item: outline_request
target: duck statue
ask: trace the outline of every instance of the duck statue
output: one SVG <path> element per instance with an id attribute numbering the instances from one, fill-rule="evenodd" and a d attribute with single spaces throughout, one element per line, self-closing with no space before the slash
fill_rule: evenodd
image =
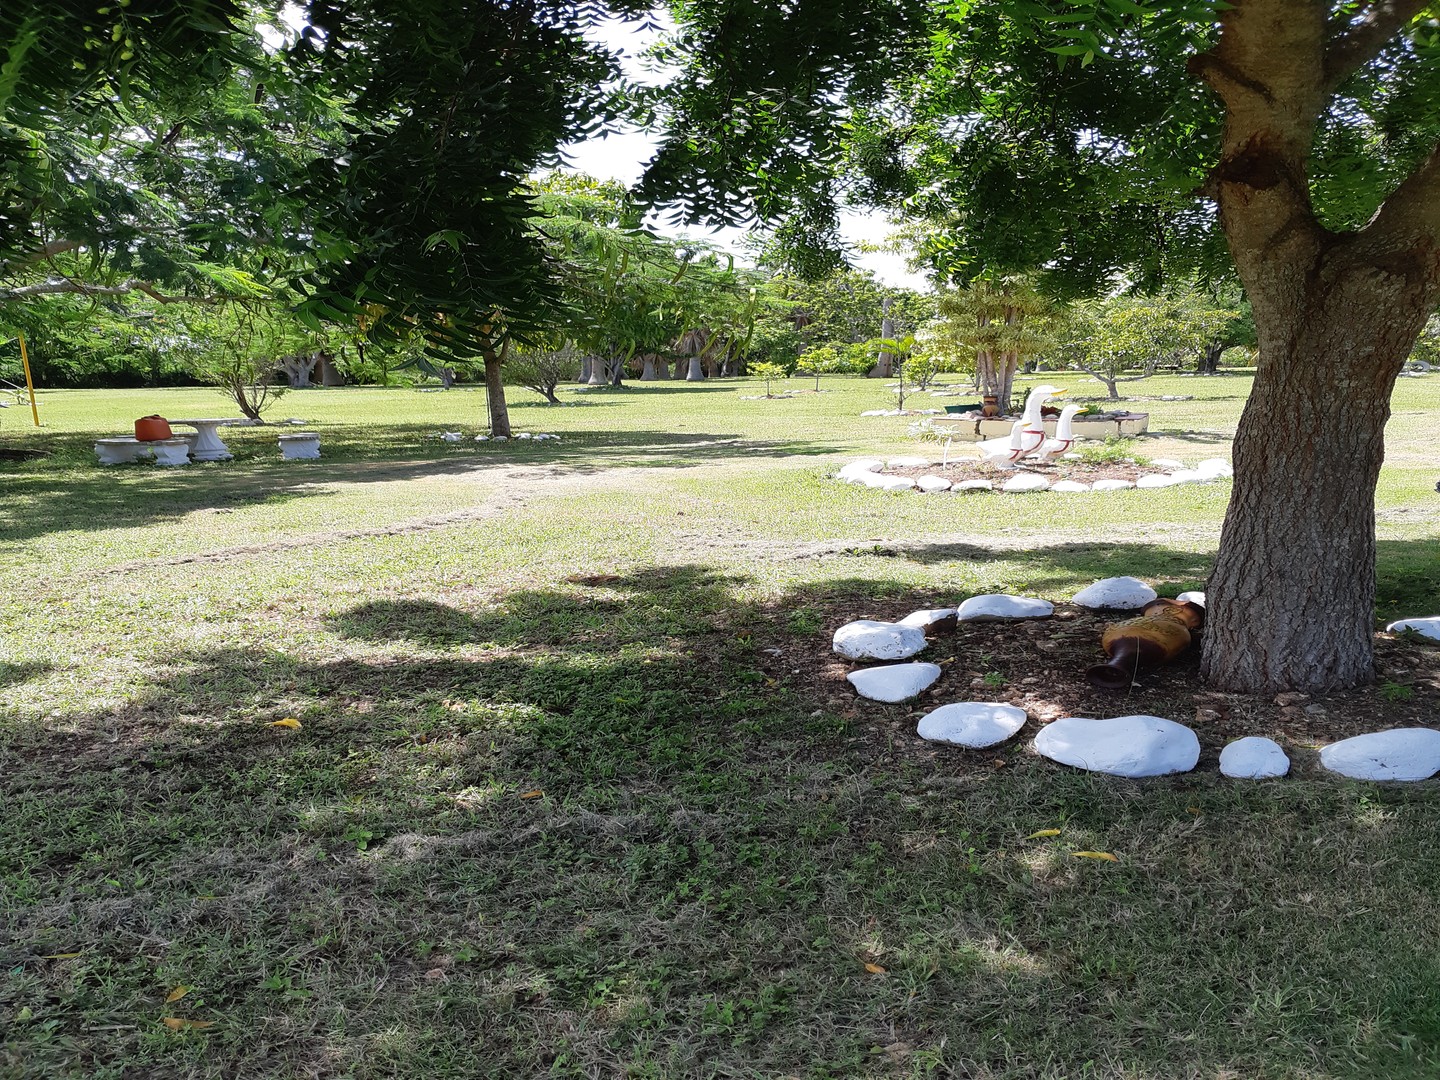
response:
<path id="1" fill-rule="evenodd" d="M 1076 440 L 1073 430 L 1073 419 L 1084 407 L 1074 404 L 1064 406 L 1057 421 L 1055 438 L 1046 438 L 1039 447 L 1026 457 L 1027 462 L 1046 463 L 1069 451 Z"/>
<path id="2" fill-rule="evenodd" d="M 1050 397 L 1064 393 L 1064 389 L 1043 384 L 1032 389 L 1027 397 L 1021 419 L 1013 426 L 1009 437 L 982 441 L 977 444 L 982 460 L 996 468 L 1013 468 L 1020 459 L 1041 449 L 1047 437 L 1042 418 L 1042 407 Z"/>
<path id="3" fill-rule="evenodd" d="M 1009 437 L 989 440 L 977 444 L 983 462 L 997 469 L 1015 469 L 1015 462 L 1023 453 L 1022 433 L 1024 426 L 1024 420 L 1018 420 L 1013 423 Z"/>

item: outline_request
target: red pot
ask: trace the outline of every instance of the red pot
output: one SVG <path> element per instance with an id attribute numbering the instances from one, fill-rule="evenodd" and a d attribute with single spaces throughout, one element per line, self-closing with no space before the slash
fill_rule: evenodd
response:
<path id="1" fill-rule="evenodd" d="M 144 442 L 165 440 L 173 437 L 171 429 L 166 419 L 158 415 L 152 415 L 135 420 L 135 440 Z"/>

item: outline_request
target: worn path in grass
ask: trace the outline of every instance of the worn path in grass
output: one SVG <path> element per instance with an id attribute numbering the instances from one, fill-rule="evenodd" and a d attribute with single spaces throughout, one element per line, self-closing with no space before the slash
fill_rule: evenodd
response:
<path id="1" fill-rule="evenodd" d="M 1316 774 L 1313 749 L 1345 715 L 1414 721 L 1438 710 L 1434 651 L 1387 644 L 1384 683 L 1364 697 L 1285 706 L 1198 695 L 1183 665 L 1126 697 L 1123 711 L 1213 712 L 1204 771 L 1140 784 L 1092 777 L 1035 760 L 1022 742 L 977 756 L 916 740 L 916 708 L 856 702 L 827 654 L 828 633 L 853 614 L 892 615 L 993 590 L 1062 597 L 1097 576 L 1134 572 L 1172 592 L 1203 583 L 1225 499 L 1223 486 L 1123 493 L 1116 499 L 926 499 L 862 491 L 825 478 L 847 455 L 912 452 L 902 421 L 858 419 L 878 402 L 873 384 L 843 382 L 832 397 L 739 404 L 740 386 L 596 396 L 569 411 L 518 405 L 521 426 L 563 434 L 557 448 L 435 443 L 471 395 L 294 394 L 280 410 L 320 421 L 327 459 L 280 465 L 268 431 L 235 432 L 236 463 L 171 473 L 98 470 L 85 459 L 93 432 L 114 430 L 141 401 L 57 401 L 50 461 L 5 467 L 0 523 L 0 1011 L 0 1075 L 22 1077 L 667 1077 L 1286 1078 L 1432 1077 L 1440 1067 L 1440 935 L 1432 915 L 1440 858 L 1422 839 L 1440 829 L 1435 785 L 1363 786 Z M 1018 700 L 1038 716 L 1093 704 L 1059 679 L 1087 653 L 1092 628 L 1070 620 L 1051 633 L 973 628 L 935 645 L 943 698 Z M 1381 616 L 1440 606 L 1425 424 L 1397 413 L 1394 452 L 1382 480 Z M 1215 738 L 1245 724 L 1271 724 L 1295 751 L 1301 775 L 1280 783 L 1235 785 L 1208 768 Z M 1156 393 L 1211 388 L 1164 420 L 1179 457 L 1224 453 L 1224 443 L 1184 432 L 1234 429 L 1234 378 L 1156 384 Z M 1411 411 L 1433 408 L 1420 380 L 1402 385 Z"/>

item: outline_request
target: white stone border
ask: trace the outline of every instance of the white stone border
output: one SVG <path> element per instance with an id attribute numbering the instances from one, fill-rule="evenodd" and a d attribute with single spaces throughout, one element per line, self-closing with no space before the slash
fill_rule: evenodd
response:
<path id="1" fill-rule="evenodd" d="M 1142 474 L 1135 482 L 1120 480 L 1100 480 L 1091 485 L 1065 479 L 1053 482 L 1042 474 L 1024 469 L 996 471 L 996 481 L 972 479 L 953 483 L 940 476 L 927 475 L 916 478 L 887 474 L 886 467 L 916 467 L 914 457 L 901 457 L 886 462 L 878 459 L 858 459 L 843 466 L 834 477 L 843 482 L 890 491 L 919 491 L 929 494 L 952 491 L 1001 491 L 1009 494 L 1049 490 L 1061 493 L 1085 493 L 1132 489 L 1154 489 L 1189 484 L 1206 484 L 1233 477 L 1233 467 L 1222 458 L 1204 459 L 1192 469 L 1177 461 L 1163 472 Z M 1174 459 L 1161 459 L 1168 464 Z"/>

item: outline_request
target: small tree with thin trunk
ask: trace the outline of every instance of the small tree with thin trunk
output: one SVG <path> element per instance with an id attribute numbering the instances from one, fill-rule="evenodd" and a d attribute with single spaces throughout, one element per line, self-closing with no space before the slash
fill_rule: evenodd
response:
<path id="1" fill-rule="evenodd" d="M 581 354 L 572 344 L 568 343 L 562 346 L 553 348 L 540 347 L 515 350 L 506 364 L 504 370 L 508 382 L 539 392 L 550 404 L 561 404 L 556 392 L 559 384 L 573 379 L 581 367 Z"/>

